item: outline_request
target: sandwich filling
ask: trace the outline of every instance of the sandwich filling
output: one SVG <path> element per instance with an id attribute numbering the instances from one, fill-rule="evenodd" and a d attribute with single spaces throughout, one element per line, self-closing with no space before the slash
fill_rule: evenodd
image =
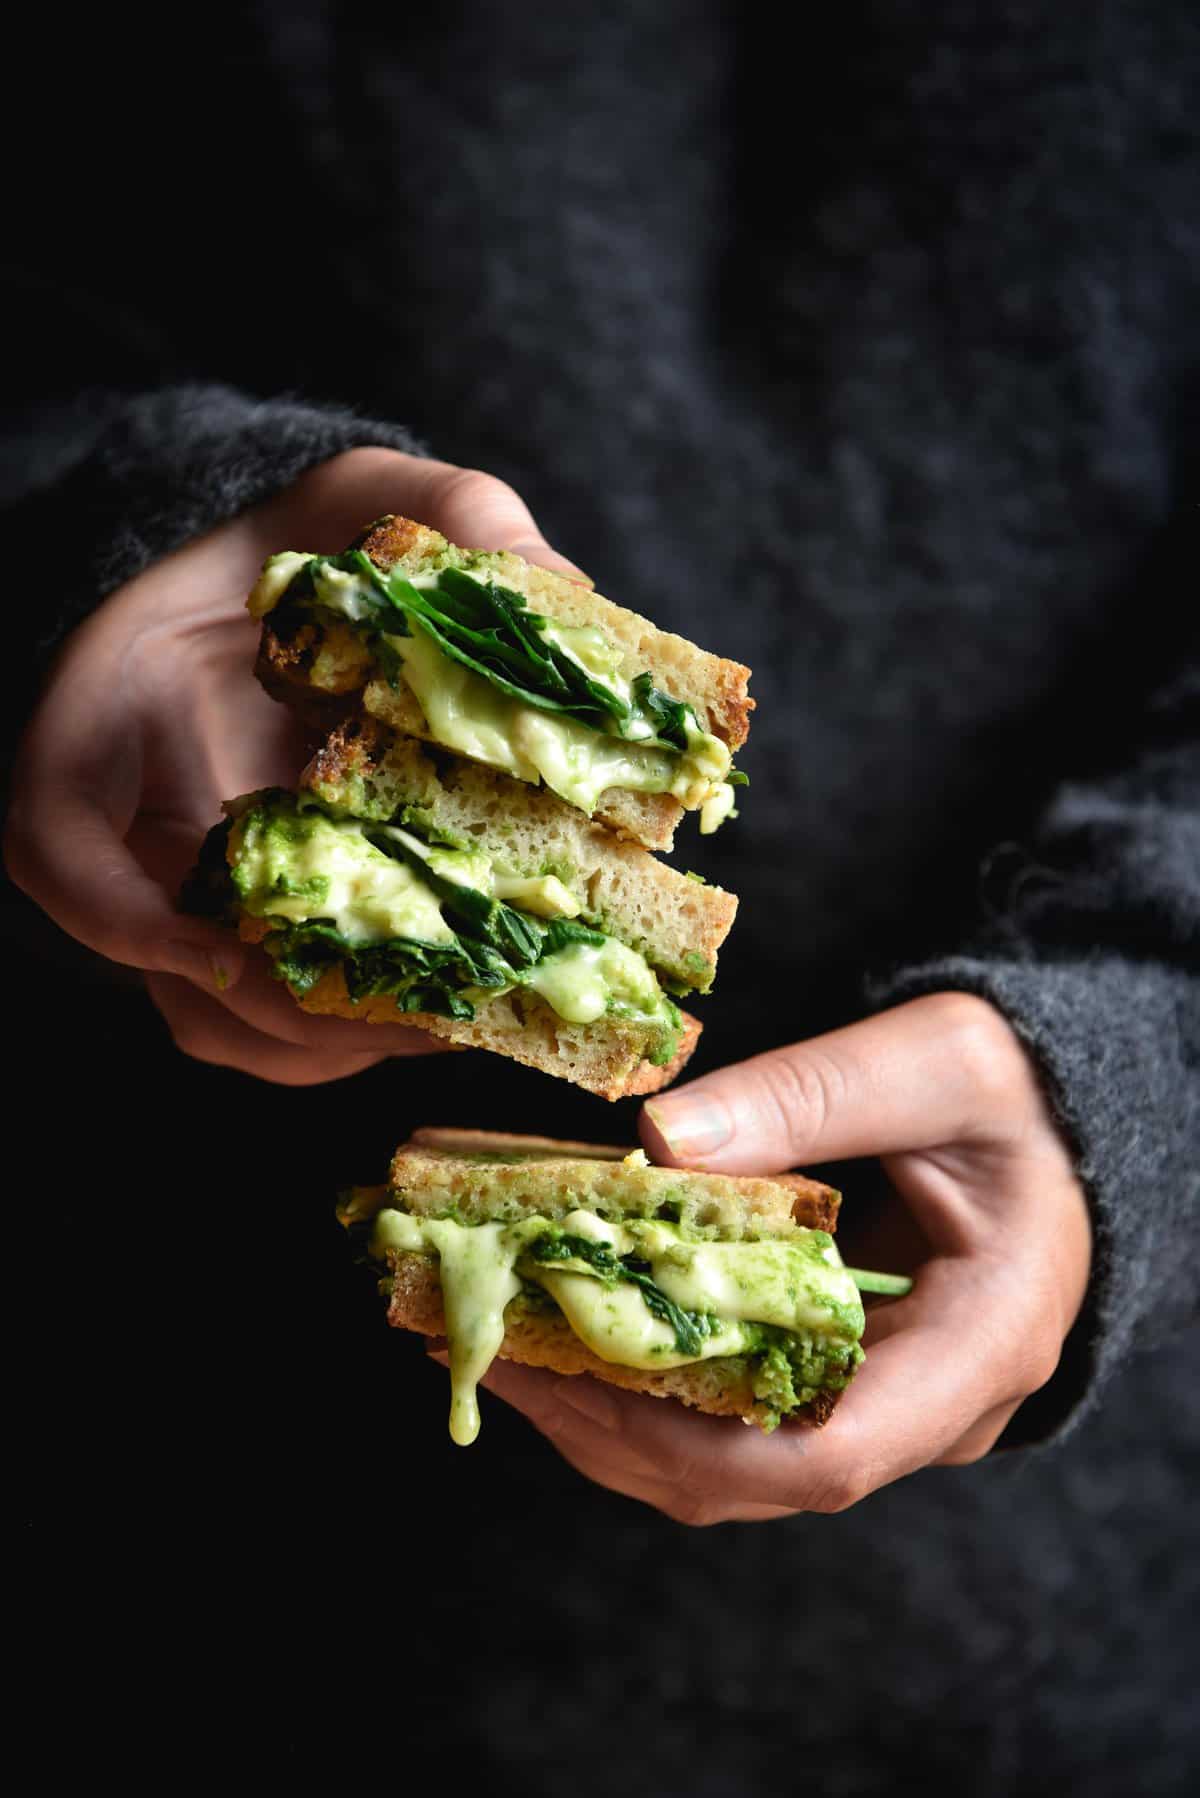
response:
<path id="1" fill-rule="evenodd" d="M 234 907 L 273 926 L 264 941 L 278 977 L 301 997 L 332 969 L 340 967 L 351 999 L 392 994 L 399 1010 L 471 1020 L 479 1006 L 518 988 L 533 993 L 569 1024 L 588 1024 L 604 1018 L 625 1020 L 647 1031 L 646 1059 L 665 1066 L 677 1051 L 683 1021 L 643 954 L 579 920 L 582 903 L 554 874 L 535 879 L 508 874 L 499 860 L 483 850 L 429 841 L 412 829 L 326 815 L 315 803 L 277 789 L 234 801 L 232 818 L 205 845 L 209 869 L 220 855 Z"/>
<path id="2" fill-rule="evenodd" d="M 255 618 L 274 612 L 321 614 L 351 630 L 393 686 L 404 680 L 420 705 L 433 742 L 531 783 L 543 782 L 564 800 L 591 815 L 606 789 L 672 794 L 686 810 L 699 810 L 701 833 L 709 834 L 734 812 L 734 786 L 746 778 L 732 770 L 728 745 L 701 728 L 691 707 L 655 689 L 648 672 L 630 680 L 620 672 L 621 652 L 597 627 L 569 627 L 530 611 L 523 596 L 502 584 L 486 552 L 462 557 L 463 566 L 428 566 L 419 573 L 383 572 L 362 550 L 329 558 L 286 551 L 268 561 L 248 603 Z"/>
<path id="3" fill-rule="evenodd" d="M 552 1309 L 599 1360 L 645 1371 L 671 1369 L 718 1359 L 736 1362 L 753 1387 L 756 1420 L 768 1431 L 823 1392 L 842 1389 L 863 1357 L 860 1342 L 865 1320 L 859 1290 L 828 1232 L 800 1227 L 759 1240 L 715 1241 L 662 1218 L 607 1219 L 580 1207 L 558 1221 L 536 1214 L 509 1221 L 467 1223 L 456 1217 L 415 1215 L 377 1190 L 350 1194 L 338 1211 L 347 1226 L 370 1219 L 370 1255 L 395 1267 L 399 1256 L 435 1257 L 440 1278 L 451 1372 L 450 1435 L 460 1445 L 472 1442 L 480 1429 L 476 1387 L 503 1344 L 510 1305 Z"/>

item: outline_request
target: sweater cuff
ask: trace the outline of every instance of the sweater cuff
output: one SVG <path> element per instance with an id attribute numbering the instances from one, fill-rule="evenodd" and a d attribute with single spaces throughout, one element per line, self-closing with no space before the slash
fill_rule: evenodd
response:
<path id="1" fill-rule="evenodd" d="M 1200 1046 L 1200 1005 L 1194 983 L 1180 969 L 1097 954 L 1055 963 L 956 956 L 909 968 L 870 984 L 869 999 L 878 1009 L 937 991 L 962 990 L 986 999 L 1004 1015 L 1032 1057 L 1088 1198 L 1094 1231 L 1093 1266 L 1085 1302 L 1051 1382 L 1023 1403 L 997 1446 L 1009 1447 L 1061 1438 L 1089 1414 L 1116 1368 L 1141 1350 L 1156 1346 L 1183 1322 L 1196 1301 L 1194 1237 L 1200 1206 L 1195 1151 L 1200 1122 L 1195 1065 Z M 1191 1092 L 1191 1104 L 1180 1106 L 1179 1095 Z"/>
<path id="2" fill-rule="evenodd" d="M 353 447 L 381 446 L 418 454 L 423 450 L 403 427 L 362 417 L 350 409 L 309 405 L 287 399 L 260 401 L 223 386 L 186 386 L 128 398 L 97 399 L 103 422 L 78 433 L 76 458 L 48 484 L 26 494 L 8 514 L 14 542 L 35 546 L 55 545 L 58 583 L 54 618 L 36 645 L 38 661 L 113 590 L 170 552 L 287 487 L 309 468 Z"/>

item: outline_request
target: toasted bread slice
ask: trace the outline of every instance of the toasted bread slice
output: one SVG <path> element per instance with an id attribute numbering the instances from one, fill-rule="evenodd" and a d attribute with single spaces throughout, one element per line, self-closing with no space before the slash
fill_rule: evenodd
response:
<path id="1" fill-rule="evenodd" d="M 507 1221 L 530 1209 L 558 1220 L 581 1204 L 607 1217 L 652 1217 L 666 1201 L 679 1205 L 681 1217 L 698 1228 L 717 1230 L 724 1239 L 758 1238 L 799 1226 L 835 1232 L 841 1200 L 836 1189 L 803 1175 L 735 1176 L 638 1164 L 624 1148 L 516 1134 L 428 1127 L 417 1129 L 395 1154 L 390 1169 L 390 1190 L 415 1214 L 436 1215 L 452 1206 L 467 1222 Z"/>
<path id="2" fill-rule="evenodd" d="M 707 991 L 713 982 L 718 952 L 736 916 L 737 897 L 658 862 L 643 849 L 618 839 L 548 791 L 518 783 L 481 765 L 427 749 L 369 717 L 357 717 L 339 726 L 304 772 L 300 784 L 333 812 L 380 822 L 407 819 L 418 828 L 494 852 L 511 875 L 530 879 L 552 872 L 582 903 L 581 919 L 635 949 L 677 989 Z"/>
<path id="3" fill-rule="evenodd" d="M 701 728 L 718 737 L 734 752 L 746 739 L 753 702 L 747 691 L 749 669 L 704 651 L 580 585 L 508 552 L 461 551 L 431 528 L 393 515 L 371 525 L 356 544 L 384 571 L 397 566 L 410 575 L 448 566 L 494 574 L 528 601 L 532 609 L 566 627 L 596 626 L 621 652 L 620 673 L 630 680 L 647 671 L 657 687 L 691 707 Z M 264 620 L 255 672 L 265 688 L 323 731 L 332 728 L 353 710 L 361 693 L 366 711 L 404 734 L 430 741 L 431 731 L 415 696 L 401 675 L 394 686 L 381 679 L 368 647 L 346 623 L 313 615 L 286 623 L 271 613 Z M 609 828 L 654 850 L 669 849 L 683 809 L 675 797 L 609 788 L 601 794 L 595 814 Z"/>
<path id="4" fill-rule="evenodd" d="M 758 1177 L 707 1174 L 638 1164 L 617 1147 L 470 1130 L 419 1129 L 396 1153 L 390 1170 L 389 1195 L 414 1216 L 452 1214 L 465 1224 L 515 1220 L 533 1212 L 559 1221 L 580 1207 L 612 1221 L 630 1217 L 654 1218 L 665 1205 L 693 1228 L 725 1241 L 768 1239 L 793 1233 L 797 1227 L 834 1232 L 841 1200 L 836 1190 L 801 1175 Z M 561 1314 L 518 1297 L 506 1307 L 499 1357 L 569 1375 L 584 1373 L 624 1389 L 677 1400 L 709 1414 L 760 1420 L 766 1409 L 754 1390 L 752 1371 L 745 1357 L 716 1358 L 674 1368 L 648 1370 L 602 1360 L 578 1337 Z M 446 1322 L 438 1265 L 428 1254 L 402 1253 L 391 1258 L 390 1325 L 435 1337 L 445 1335 Z M 827 1421 L 841 1393 L 832 1388 L 819 1390 L 798 1416 L 817 1424 Z M 380 1191 L 369 1208 L 385 1201 Z"/>
<path id="5" fill-rule="evenodd" d="M 656 1065 L 646 1057 L 654 1039 L 650 1029 L 613 1016 L 586 1025 L 567 1022 L 539 997 L 522 988 L 477 1003 L 473 1020 L 456 1020 L 428 1013 L 399 1012 L 395 999 L 387 995 L 351 1000 L 340 968 L 332 968 L 297 1002 L 312 1015 L 336 1016 L 362 1023 L 412 1024 L 460 1047 L 485 1049 L 565 1080 L 610 1101 L 659 1091 L 677 1077 L 694 1050 L 703 1026 L 694 1017 L 682 1012 L 682 1030 L 675 1055 L 666 1065 Z M 271 932 L 270 922 L 242 915 L 237 928 L 244 941 L 258 942 Z"/>

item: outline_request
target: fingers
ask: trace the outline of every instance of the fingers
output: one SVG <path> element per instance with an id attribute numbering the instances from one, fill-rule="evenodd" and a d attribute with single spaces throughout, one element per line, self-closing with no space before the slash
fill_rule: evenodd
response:
<path id="1" fill-rule="evenodd" d="M 449 1052 L 451 1045 L 410 1023 L 359 1023 L 350 1018 L 315 1015 L 302 1010 L 286 987 L 271 976 L 265 954 L 252 958 L 238 987 L 221 995 L 223 1007 L 261 1033 L 311 1051 L 336 1054 L 363 1054 L 372 1057 Z"/>
<path id="2" fill-rule="evenodd" d="M 537 565 L 562 572 L 589 587 L 590 579 L 546 542 L 526 504 L 513 489 L 490 475 L 439 463 L 429 463 L 427 488 L 428 520 L 454 542 L 481 549 L 508 550 Z"/>
<path id="3" fill-rule="evenodd" d="M 271 1037 L 249 1025 L 186 980 L 151 974 L 146 983 L 179 1048 L 196 1060 L 233 1069 L 283 1085 L 309 1085 L 348 1077 L 387 1057 L 384 1051 L 372 1053 L 301 1046 Z"/>
<path id="4" fill-rule="evenodd" d="M 841 1030 L 752 1058 L 647 1102 L 642 1111 L 641 1137 L 655 1162 L 745 1173 L 772 1172 L 804 1162 L 834 1160 L 983 1140 L 1022 1127 L 1039 1100 L 1023 1049 L 1002 1016 L 984 1001 L 960 992 L 924 997 Z"/>
<path id="5" fill-rule="evenodd" d="M 565 1376 L 497 1361 L 482 1383 L 525 1416 L 578 1472 L 596 1484 L 649 1505 L 678 1521 L 697 1528 L 728 1521 L 767 1521 L 796 1513 L 796 1504 L 783 1505 L 735 1496 L 712 1485 L 705 1460 L 722 1435 L 746 1434 L 746 1426 L 734 1419 L 716 1419 L 685 1412 L 671 1400 L 624 1392 L 583 1375 Z M 635 1426 L 644 1417 L 654 1424 L 678 1420 L 685 1431 L 694 1432 L 695 1477 L 681 1476 L 678 1458 L 661 1454 L 638 1439 Z"/>
<path id="6" fill-rule="evenodd" d="M 1017 1400 L 998 1407 L 982 1418 L 955 1443 L 940 1456 L 935 1464 L 941 1466 L 958 1466 L 972 1464 L 983 1458 L 994 1445 L 1020 1406 L 1021 1401 Z"/>
<path id="7" fill-rule="evenodd" d="M 795 1508 L 747 1501 L 727 1502 L 680 1487 L 664 1475 L 654 1459 L 623 1438 L 619 1427 L 620 1401 L 655 1412 L 673 1405 L 673 1401 L 620 1392 L 585 1375 L 565 1376 L 508 1362 L 495 1362 L 482 1384 L 520 1411 L 575 1469 L 594 1483 L 652 1506 L 679 1521 L 698 1526 L 727 1521 L 765 1521 L 791 1514 Z M 432 1356 L 446 1365 L 444 1355 Z"/>
<path id="8" fill-rule="evenodd" d="M 238 988 L 214 997 L 183 981 L 152 975 L 147 978 L 150 991 L 166 1018 L 179 1048 L 199 1059 L 242 1068 L 293 1084 L 336 1078 L 382 1059 L 447 1051 L 451 1046 L 413 1025 L 358 1024 L 348 1019 L 310 1016 L 298 1006 L 284 987 L 272 979 L 267 968 L 252 962 Z M 272 1045 L 271 1064 L 293 1073 L 265 1071 L 266 1045 Z"/>
<path id="9" fill-rule="evenodd" d="M 279 507 L 263 509 L 265 533 L 278 538 L 307 524 L 302 547 L 323 550 L 342 548 L 372 517 L 395 511 L 427 524 L 463 547 L 513 551 L 535 564 L 562 572 L 589 587 L 590 579 L 546 542 L 524 500 L 506 483 L 484 472 L 383 449 L 362 449 L 345 453 L 302 478 Z"/>
<path id="10" fill-rule="evenodd" d="M 696 1524 L 759 1514 L 843 1510 L 883 1486 L 931 1463 L 951 1465 L 978 1458 L 993 1443 L 1019 1403 L 1045 1376 L 1023 1346 L 1030 1331 L 1007 1290 L 982 1294 L 958 1264 L 939 1260 L 924 1268 L 920 1292 L 888 1309 L 890 1332 L 877 1341 L 825 1427 L 787 1422 L 768 1437 L 736 1420 L 698 1415 L 671 1401 L 654 1400 L 581 1378 L 561 1378 L 497 1363 L 485 1383 L 524 1413 L 588 1477 Z"/>

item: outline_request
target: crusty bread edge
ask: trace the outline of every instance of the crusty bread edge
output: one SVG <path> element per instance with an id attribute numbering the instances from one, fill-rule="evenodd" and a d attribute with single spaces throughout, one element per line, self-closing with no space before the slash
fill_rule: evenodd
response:
<path id="1" fill-rule="evenodd" d="M 565 1190 L 580 1204 L 623 1207 L 640 1215 L 649 1215 L 662 1199 L 684 1189 L 699 1202 L 736 1205 L 752 1222 L 776 1223 L 782 1218 L 808 1229 L 836 1233 L 842 1195 L 833 1187 L 802 1174 L 742 1175 L 658 1166 L 645 1161 L 622 1166 L 631 1151 L 533 1136 L 458 1128 L 418 1128 L 395 1152 L 389 1169 L 389 1188 L 407 1210 L 410 1196 L 423 1187 L 434 1188 L 458 1204 L 483 1183 L 501 1207 L 496 1215 L 510 1215 L 512 1206 L 538 1212 L 548 1194 Z"/>
<path id="2" fill-rule="evenodd" d="M 502 1033 L 487 1030 L 487 1008 L 474 1020 L 453 1020 L 433 1014 L 401 1012 L 390 995 L 370 996 L 355 1002 L 348 993 L 342 969 L 333 965 L 297 1003 L 310 1015 L 339 1017 L 357 1023 L 416 1027 L 459 1047 L 484 1049 L 565 1080 L 609 1101 L 655 1093 L 671 1083 L 690 1059 L 704 1026 L 689 1013 L 681 1011 L 682 1029 L 678 1050 L 669 1063 L 659 1066 L 643 1058 L 635 1027 L 598 1019 L 595 1025 L 573 1027 L 587 1030 L 596 1065 L 590 1077 L 569 1069 L 565 1058 L 535 1044 L 532 1032 L 515 1027 Z M 258 942 L 271 931 L 270 922 L 242 914 L 237 928 L 244 942 Z M 538 997 L 526 993 L 522 999 L 532 1016 L 554 1015 Z"/>

